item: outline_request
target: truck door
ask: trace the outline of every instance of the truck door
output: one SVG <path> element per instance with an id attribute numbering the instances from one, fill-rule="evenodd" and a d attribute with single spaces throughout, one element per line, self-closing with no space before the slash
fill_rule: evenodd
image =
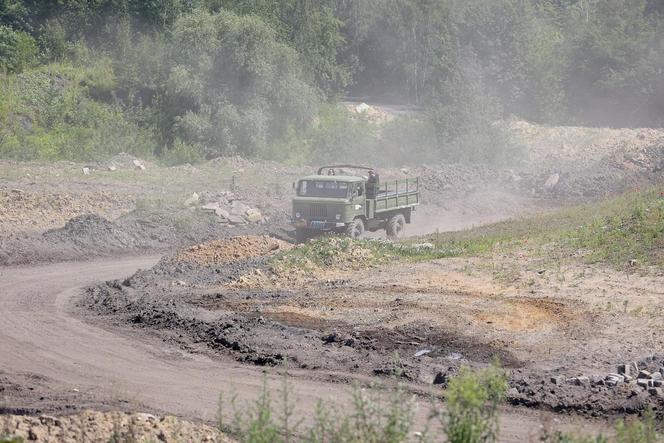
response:
<path id="1" fill-rule="evenodd" d="M 358 204 L 362 204 L 362 209 L 361 213 L 368 219 L 373 218 L 374 209 L 372 206 L 373 201 L 367 198 L 366 191 L 365 183 L 357 183 L 358 189 Z"/>
<path id="2" fill-rule="evenodd" d="M 364 190 L 359 186 L 360 185 L 356 183 L 351 185 L 351 213 L 353 218 L 359 215 L 363 215 L 365 210 L 364 198 Z"/>

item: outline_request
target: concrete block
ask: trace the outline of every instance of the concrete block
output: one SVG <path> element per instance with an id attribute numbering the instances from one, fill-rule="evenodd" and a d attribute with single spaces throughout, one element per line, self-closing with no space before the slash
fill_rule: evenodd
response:
<path id="1" fill-rule="evenodd" d="M 620 383 L 624 382 L 625 380 L 625 376 L 620 374 L 615 373 L 611 373 L 607 375 L 607 379 L 613 379 Z"/>
<path id="2" fill-rule="evenodd" d="M 648 393 L 652 396 L 662 397 L 664 396 L 662 388 L 654 387 L 649 389 L 648 388 Z"/>
<path id="3" fill-rule="evenodd" d="M 649 371 L 645 370 L 641 370 L 638 374 L 638 378 L 641 379 L 649 379 L 651 378 L 651 374 Z"/>

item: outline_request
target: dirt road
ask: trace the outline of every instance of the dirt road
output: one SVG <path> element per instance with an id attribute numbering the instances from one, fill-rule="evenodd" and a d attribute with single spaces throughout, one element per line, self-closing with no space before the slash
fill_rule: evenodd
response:
<path id="1" fill-rule="evenodd" d="M 136 331 L 110 330 L 76 318 L 70 302 L 78 295 L 81 287 L 97 281 L 127 276 L 138 269 L 152 266 L 158 257 L 149 256 L 95 261 L 84 263 L 63 263 L 30 267 L 0 268 L 0 371 L 11 380 L 18 380 L 27 373 L 48 380 L 48 384 L 59 391 L 95 395 L 100 401 L 116 396 L 123 396 L 133 407 L 205 420 L 213 420 L 216 414 L 219 392 L 234 389 L 241 399 L 254 397 L 262 386 L 263 372 L 262 368 L 185 353 L 158 340 L 138 335 Z M 318 399 L 330 399 L 338 403 L 347 398 L 348 385 L 314 380 L 303 371 L 293 371 L 299 411 L 310 412 Z M 540 424 L 540 414 L 533 411 L 509 409 L 503 415 L 501 441 L 522 441 L 537 434 Z M 270 380 L 276 385 L 280 382 L 276 376 Z M 427 411 L 424 401 L 421 416 Z"/>

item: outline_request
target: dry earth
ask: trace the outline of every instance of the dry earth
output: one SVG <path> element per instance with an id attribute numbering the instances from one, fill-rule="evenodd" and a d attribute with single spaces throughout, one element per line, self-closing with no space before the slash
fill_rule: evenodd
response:
<path id="1" fill-rule="evenodd" d="M 609 386 L 603 383 L 607 375 L 616 372 L 618 364 L 634 362 L 655 373 L 664 367 L 664 351 L 662 331 L 664 274 L 657 268 L 643 274 L 593 264 L 543 265 L 539 260 L 512 254 L 463 259 L 446 259 L 420 263 L 402 262 L 385 265 L 364 265 L 368 251 L 357 246 L 347 252 L 336 252 L 327 267 L 280 268 L 276 249 L 263 256 L 235 253 L 237 245 L 261 242 L 256 237 L 206 245 L 162 259 L 153 269 L 142 271 L 125 280 L 112 282 L 90 289 L 82 304 L 118 323 L 158 331 L 164 340 L 191 352 L 231 356 L 241 362 L 271 366 L 289 363 L 302 369 L 368 376 L 401 377 L 424 392 L 432 385 L 441 385 L 463 365 L 484 366 L 498 358 L 511 374 L 510 400 L 515 404 L 600 417 L 613 417 L 651 407 L 663 416 L 664 398 L 634 385 Z M 237 260 L 209 260 L 211 247 L 218 247 Z M 577 377 L 588 377 L 588 383 L 577 383 Z"/>
<path id="2" fill-rule="evenodd" d="M 273 267 L 274 255 L 291 247 L 287 223 L 292 181 L 312 169 L 231 158 L 214 160 L 201 165 L 166 168 L 122 155 L 108 162 L 87 165 L 68 163 L 47 164 L 0 161 L 0 267 L 7 282 L 24 272 L 10 266 L 21 264 L 30 269 L 40 263 L 158 253 L 167 255 L 153 268 L 131 275 L 135 266 L 121 267 L 122 260 L 115 262 L 112 273 L 89 268 L 89 280 L 70 273 L 57 290 L 68 290 L 67 302 L 80 287 L 100 280 L 120 278 L 88 290 L 74 315 L 83 317 L 89 326 L 123 334 L 128 341 L 118 348 L 130 353 L 130 343 L 154 340 L 174 355 L 246 363 L 261 366 L 282 365 L 287 359 L 301 371 L 298 383 L 307 387 L 308 404 L 314 404 L 316 387 L 325 379 L 327 392 L 338 393 L 335 383 L 401 376 L 415 392 L 427 392 L 433 384 L 441 385 L 464 364 L 483 367 L 497 355 L 510 372 L 510 402 L 521 407 L 611 418 L 652 406 L 662 415 L 662 399 L 644 389 L 595 383 L 621 364 L 635 361 L 641 370 L 656 371 L 664 362 L 661 312 L 664 281 L 660 268 L 636 272 L 574 262 L 545 268 L 538 259 L 516 253 L 418 263 L 395 263 L 365 268 L 338 263 L 335 268 L 283 273 Z M 421 175 L 424 205 L 416 215 L 410 234 L 460 229 L 545 211 L 568 204 L 598 199 L 662 181 L 664 168 L 664 130 L 557 128 L 512 121 L 513 135 L 527 147 L 523 160 L 511 167 L 432 165 L 382 170 L 382 179 Z M 0 334 L 14 361 L 0 365 L 0 391 L 11 399 L 2 411 L 21 415 L 45 412 L 66 415 L 86 407 L 124 409 L 99 398 L 89 379 L 87 392 L 71 396 L 67 369 L 33 362 L 39 356 L 58 354 L 57 363 L 63 366 L 71 346 L 53 354 L 29 337 L 18 337 L 17 318 L 45 333 L 53 324 L 43 298 L 52 288 L 35 274 L 33 286 L 6 286 L 0 297 L 7 319 Z M 194 390 L 211 390 L 223 381 L 186 385 L 184 375 L 198 372 L 159 360 L 142 363 L 141 372 L 154 364 L 161 381 L 176 380 Z M 158 405 L 153 412 L 172 412 L 179 407 L 164 395 L 148 397 Z M 246 377 L 246 392 L 255 392 L 258 371 Z M 79 332 L 88 331 L 63 314 L 59 318 Z M 108 370 L 83 359 L 91 372 Z M 180 412 L 193 419 L 191 400 Z M 231 212 L 244 220 L 231 223 L 225 214 Z M 128 373 L 111 371 L 105 375 L 122 379 Z M 23 292 L 30 295 L 31 305 L 20 302 Z M 50 276 L 54 285 L 60 276 L 57 267 Z M 95 344 L 83 348 L 95 354 Z M 138 409 L 142 404 L 125 404 Z"/>

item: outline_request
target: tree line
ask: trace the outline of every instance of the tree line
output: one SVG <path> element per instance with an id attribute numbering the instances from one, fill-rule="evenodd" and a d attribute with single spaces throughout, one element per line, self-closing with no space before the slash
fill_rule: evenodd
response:
<path id="1" fill-rule="evenodd" d="M 220 155 L 237 154 L 304 161 L 339 157 L 382 149 L 399 161 L 417 148 L 427 160 L 493 161 L 514 155 L 515 148 L 495 121 L 517 117 L 544 124 L 608 126 L 663 126 L 664 115 L 664 0 L 55 0 L 0 0 L 0 122 L 0 155 L 22 158 L 56 157 L 89 158 L 123 148 L 163 156 L 175 163 Z M 391 123 L 380 130 L 343 114 L 332 104 L 347 95 L 362 100 L 416 105 L 424 111 L 416 120 Z"/>

